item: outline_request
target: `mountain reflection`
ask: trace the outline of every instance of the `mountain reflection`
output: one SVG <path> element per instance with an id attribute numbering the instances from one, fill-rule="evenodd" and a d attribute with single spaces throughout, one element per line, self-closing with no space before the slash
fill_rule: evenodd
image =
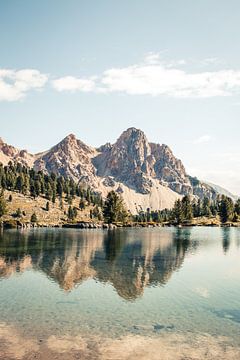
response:
<path id="1" fill-rule="evenodd" d="M 126 229 L 110 231 L 94 230 L 85 231 L 71 230 L 40 230 L 27 231 L 8 231 L 0 234 L 0 278 L 7 278 L 15 273 L 24 271 L 31 268 L 36 271 L 40 271 L 44 273 L 66 291 L 70 291 L 88 279 L 95 279 L 103 283 L 110 283 L 121 297 L 127 300 L 133 300 L 142 295 L 146 287 L 164 285 L 170 280 L 172 274 L 179 269 L 190 246 L 190 229 Z"/>

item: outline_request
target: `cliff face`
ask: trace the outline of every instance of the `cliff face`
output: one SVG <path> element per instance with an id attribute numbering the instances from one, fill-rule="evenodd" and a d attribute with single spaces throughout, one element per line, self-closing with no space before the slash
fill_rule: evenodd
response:
<path id="1" fill-rule="evenodd" d="M 6 144 L 0 139 L 0 160 L 4 165 L 10 161 L 19 162 L 39 170 L 72 178 L 77 182 L 87 185 L 102 193 L 104 197 L 110 189 L 121 193 L 129 209 L 134 213 L 139 210 L 148 208 L 159 209 L 172 207 L 176 199 L 185 194 L 214 198 L 217 193 L 211 186 L 202 183 L 195 178 L 188 176 L 181 161 L 175 157 L 168 146 L 153 143 L 149 143 L 144 133 L 136 128 L 130 128 L 124 131 L 114 144 L 106 144 L 97 149 L 88 146 L 71 134 L 49 150 L 43 153 L 33 155 L 24 150 L 19 150 Z"/>
<path id="2" fill-rule="evenodd" d="M 14 162 L 18 162 L 24 165 L 31 167 L 33 167 L 35 159 L 35 155 L 30 154 L 25 150 L 20 150 L 6 143 L 0 137 L 0 163 L 7 165 L 10 161 Z"/>
<path id="3" fill-rule="evenodd" d="M 42 154 L 38 154 L 33 167 L 37 170 L 42 170 L 51 173 L 51 172 L 74 179 L 77 182 L 85 182 L 92 186 L 94 185 L 94 179 L 96 175 L 96 170 L 92 163 L 92 157 L 96 156 L 97 153 L 96 150 L 88 146 L 81 141 L 76 139 L 75 135 L 71 134 L 65 138 L 58 144 Z"/>
<path id="4" fill-rule="evenodd" d="M 156 186 L 156 180 L 159 185 L 167 187 L 176 193 L 183 195 L 187 194 L 202 197 L 207 196 L 211 198 L 217 195 L 215 190 L 210 187 L 187 175 L 186 171 L 181 161 L 174 156 L 170 148 L 166 145 L 162 145 L 153 143 L 149 143 L 144 133 L 140 130 L 134 128 L 130 128 L 123 133 L 113 145 L 108 144 L 99 148 L 100 154 L 93 160 L 99 176 L 104 177 L 109 176 L 142 194 L 150 194 L 152 188 Z"/>

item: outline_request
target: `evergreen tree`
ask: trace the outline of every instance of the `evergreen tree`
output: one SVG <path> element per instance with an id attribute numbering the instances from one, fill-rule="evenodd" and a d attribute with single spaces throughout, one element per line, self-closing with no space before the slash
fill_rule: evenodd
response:
<path id="1" fill-rule="evenodd" d="M 119 221 L 123 222 L 127 220 L 128 215 L 126 210 L 124 206 L 122 198 L 121 198 L 116 192 L 112 191 L 108 193 L 107 198 L 104 204 L 103 211 L 104 219 L 107 223 L 111 223 Z"/>
<path id="2" fill-rule="evenodd" d="M 204 197 L 203 201 L 202 210 L 202 215 L 208 217 L 212 215 L 212 213 L 210 207 L 210 201 L 208 197 Z"/>
<path id="3" fill-rule="evenodd" d="M 21 217 L 22 213 L 20 208 L 19 207 L 16 211 L 16 217 L 19 218 Z"/>
<path id="4" fill-rule="evenodd" d="M 56 201 L 56 191 L 57 190 L 53 189 L 52 200 L 53 205 Z"/>
<path id="5" fill-rule="evenodd" d="M 74 220 L 77 216 L 77 208 L 75 207 L 69 206 L 68 211 L 68 219 L 70 220 Z"/>
<path id="6" fill-rule="evenodd" d="M 233 217 L 232 221 L 234 222 L 238 222 L 239 220 L 239 216 L 235 211 Z"/>
<path id="7" fill-rule="evenodd" d="M 34 184 L 35 190 L 36 197 L 37 196 L 39 196 L 41 192 L 41 184 L 39 180 L 37 180 L 39 179 L 35 180 Z"/>
<path id="8" fill-rule="evenodd" d="M 73 211 L 72 206 L 69 206 L 68 209 L 68 219 L 72 220 L 73 218 Z"/>
<path id="9" fill-rule="evenodd" d="M 50 182 L 47 181 L 45 189 L 45 193 L 46 199 L 50 201 L 52 199 L 53 193 L 53 192 Z"/>
<path id="10" fill-rule="evenodd" d="M 4 197 L 4 193 L 5 192 L 1 191 L 0 198 L 0 218 L 7 213 L 7 209 L 6 202 Z"/>
<path id="11" fill-rule="evenodd" d="M 225 223 L 231 220 L 232 220 L 233 216 L 234 206 L 232 199 L 228 197 L 223 195 L 220 204 L 220 209 L 219 209 L 221 221 L 223 223 Z"/>
<path id="12" fill-rule="evenodd" d="M 193 216 L 192 210 L 192 206 L 190 198 L 187 194 L 186 196 L 183 197 L 182 202 L 182 209 L 183 219 L 186 220 L 192 220 Z"/>
<path id="13" fill-rule="evenodd" d="M 90 219 L 93 219 L 94 215 L 93 217 L 93 210 L 91 208 L 89 214 Z"/>
<path id="14" fill-rule="evenodd" d="M 82 197 L 79 204 L 79 207 L 81 211 L 85 209 L 85 202 Z"/>
<path id="15" fill-rule="evenodd" d="M 104 219 L 103 218 L 102 212 L 100 207 L 96 206 L 93 208 L 91 215 L 92 213 L 92 218 L 96 218 L 100 221 Z"/>
<path id="16" fill-rule="evenodd" d="M 175 220 L 177 224 L 181 224 L 183 220 L 183 214 L 182 203 L 180 199 L 176 200 L 176 201 L 174 205 L 173 212 L 173 213 Z"/>
<path id="17" fill-rule="evenodd" d="M 18 190 L 21 194 L 22 192 L 24 181 L 23 176 L 22 174 L 18 176 L 16 182 L 16 190 Z"/>
<path id="18" fill-rule="evenodd" d="M 73 218 L 75 219 L 77 217 L 77 213 L 78 213 L 77 207 L 74 206 L 73 209 Z"/>
<path id="19" fill-rule="evenodd" d="M 31 216 L 30 222 L 31 221 L 33 223 L 37 223 L 38 220 L 37 217 L 36 213 L 33 213 Z"/>
<path id="20" fill-rule="evenodd" d="M 30 193 L 31 197 L 33 197 L 35 199 L 37 195 L 36 194 L 35 187 L 35 183 L 32 179 L 30 185 Z"/>
<path id="21" fill-rule="evenodd" d="M 63 202 L 62 197 L 60 197 L 59 202 L 60 209 L 63 210 L 64 206 L 63 208 Z"/>
<path id="22" fill-rule="evenodd" d="M 238 214 L 236 215 L 240 215 L 240 199 L 238 199 L 235 204 L 235 212 Z"/>

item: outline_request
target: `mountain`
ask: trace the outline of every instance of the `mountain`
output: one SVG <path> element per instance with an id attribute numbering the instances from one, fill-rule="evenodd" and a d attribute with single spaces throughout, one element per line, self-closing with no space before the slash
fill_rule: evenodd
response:
<path id="1" fill-rule="evenodd" d="M 231 192 L 220 186 L 209 182 L 206 182 L 206 184 L 207 184 L 213 188 L 217 193 L 224 195 L 231 198 L 234 202 L 235 201 L 239 198 L 238 196 L 231 193 Z"/>
<path id="2" fill-rule="evenodd" d="M 8 161 L 18 162 L 24 165 L 31 167 L 33 167 L 35 159 L 34 155 L 29 154 L 26 150 L 20 150 L 6 143 L 0 137 L 0 163 L 6 165 L 10 162 Z"/>
<path id="3" fill-rule="evenodd" d="M 0 161 L 6 165 L 9 161 L 18 162 L 45 172 L 69 177 L 80 183 L 90 187 L 106 196 L 110 190 L 114 190 L 121 194 L 129 210 L 135 214 L 138 210 L 171 208 L 176 200 L 186 194 L 202 198 L 206 196 L 214 200 L 219 192 L 217 188 L 188 175 L 181 160 L 177 159 L 168 146 L 149 142 L 145 135 L 140 129 L 130 128 L 123 132 L 114 144 L 108 143 L 96 149 L 85 144 L 77 139 L 75 135 L 71 134 L 49 150 L 35 155 L 29 153 L 25 150 L 19 150 L 7 144 L 0 140 Z"/>

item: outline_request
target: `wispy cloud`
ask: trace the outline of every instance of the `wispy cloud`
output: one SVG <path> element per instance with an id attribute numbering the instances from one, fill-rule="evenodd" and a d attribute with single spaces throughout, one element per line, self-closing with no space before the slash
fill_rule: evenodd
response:
<path id="1" fill-rule="evenodd" d="M 185 59 L 167 62 L 162 60 L 159 54 L 150 53 L 146 57 L 143 62 L 125 67 L 108 69 L 98 76 L 97 80 L 92 78 L 86 79 L 76 78 L 72 76 L 58 79 L 53 82 L 54 88 L 59 91 L 65 90 L 72 91 L 86 91 L 84 86 L 80 85 L 82 81 L 86 82 L 88 91 L 111 93 L 117 92 L 132 95 L 166 96 L 178 98 L 206 98 L 220 96 L 230 96 L 240 91 L 240 71 L 236 70 L 225 70 L 202 72 L 188 72 L 182 69 L 182 65 L 186 64 Z M 56 86 L 56 84 L 63 84 L 66 79 L 71 79 L 66 86 Z"/>
<path id="2" fill-rule="evenodd" d="M 59 92 L 70 92 L 121 93 L 131 95 L 166 96 L 176 98 L 207 98 L 225 96 L 231 96 L 235 94 L 240 94 L 240 70 L 232 70 L 230 69 L 214 71 L 186 71 L 187 61 L 184 59 L 167 61 L 162 58 L 162 54 L 158 53 L 148 53 L 142 62 L 124 67 L 116 67 L 108 69 L 96 76 L 84 77 L 81 76 L 77 77 L 70 74 L 66 76 L 57 78 L 52 78 L 51 82 L 52 88 Z M 23 98 L 30 90 L 43 88 L 47 82 L 49 77 L 38 70 L 30 69 L 18 70 L 20 71 L 12 70 L 0 69 L 0 101 L 15 101 Z M 212 64 L 216 60 L 215 58 L 205 59 L 205 63 Z"/>
<path id="3" fill-rule="evenodd" d="M 192 141 L 192 143 L 197 145 L 199 144 L 203 144 L 211 141 L 212 139 L 212 137 L 211 136 L 206 134 L 206 135 L 201 136 L 196 139 Z"/>
<path id="4" fill-rule="evenodd" d="M 74 92 L 77 91 L 88 92 L 95 91 L 95 79 L 93 78 L 86 79 L 82 78 L 78 78 L 71 76 L 67 76 L 52 81 L 52 85 L 56 90 L 60 92 L 63 91 L 70 91 Z"/>
<path id="5" fill-rule="evenodd" d="M 39 89 L 43 88 L 46 83 L 49 77 L 45 74 L 40 73 L 40 71 L 33 69 L 14 70 L 4 69 L 0 69 L 0 101 L 16 101 L 23 98 L 26 94 L 28 92 L 33 89 Z"/>

